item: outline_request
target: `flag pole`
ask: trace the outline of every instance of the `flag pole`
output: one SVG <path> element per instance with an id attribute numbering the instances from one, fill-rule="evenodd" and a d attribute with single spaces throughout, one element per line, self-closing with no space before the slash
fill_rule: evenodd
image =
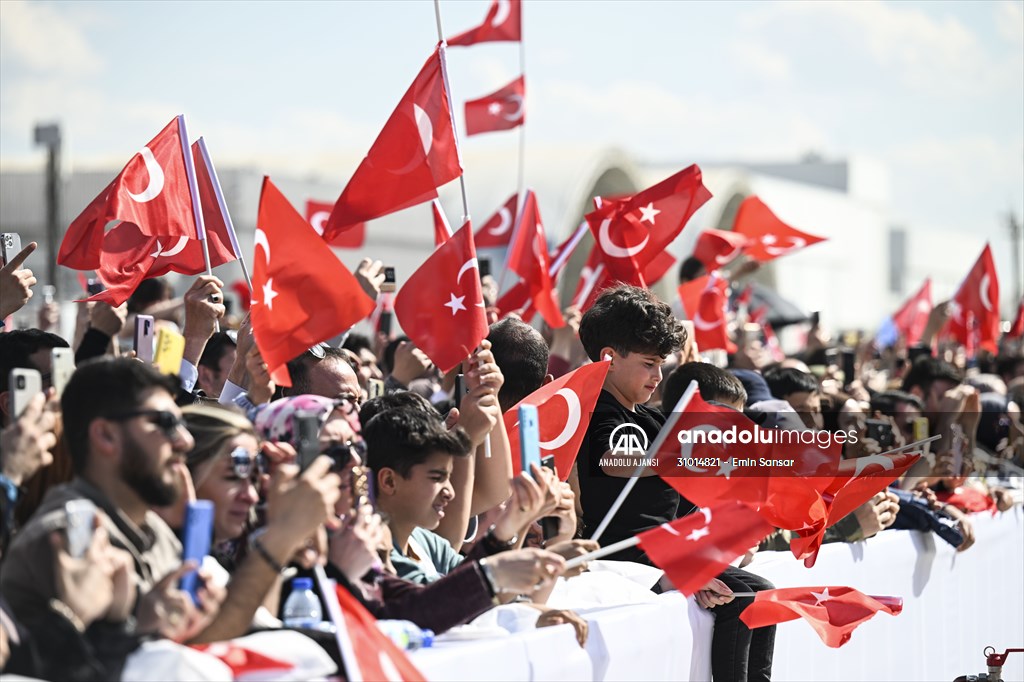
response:
<path id="1" fill-rule="evenodd" d="M 314 568 L 314 576 L 321 595 L 327 607 L 327 612 L 329 619 L 335 627 L 335 637 L 348 679 L 352 682 L 363 682 L 362 672 L 356 662 L 357 660 L 353 644 L 349 636 L 343 613 L 335 589 L 334 582 L 329 579 L 322 565 L 317 564 Z"/>
<path id="2" fill-rule="evenodd" d="M 590 539 L 598 541 L 603 534 L 631 491 L 635 486 L 643 470 L 647 468 L 646 462 L 655 456 L 668 437 L 683 410 L 685 410 L 698 388 L 698 383 L 694 379 L 689 385 L 658 434 L 653 444 L 649 447 L 641 464 L 637 467 L 613 504 L 610 508 Z"/>
<path id="3" fill-rule="evenodd" d="M 251 278 L 239 245 L 236 232 L 222 190 L 218 175 L 207 148 L 205 138 L 201 136 L 198 140 L 199 149 L 210 175 L 211 181 L 221 214 L 227 229 L 232 248 L 243 272 L 243 276 L 251 292 L 252 288 Z"/>
<path id="4" fill-rule="evenodd" d="M 569 570 L 583 565 L 584 563 L 610 555 L 639 544 L 639 536 L 634 536 L 599 549 L 581 556 L 568 560 L 565 565 L 565 570 Z"/>
<path id="5" fill-rule="evenodd" d="M 451 91 L 446 68 L 446 43 L 443 32 L 439 0 L 434 0 L 435 15 L 438 39 L 440 43 L 439 54 L 441 62 L 442 72 L 445 87 L 455 144 L 460 166 L 462 166 L 461 152 L 459 142 L 459 137 L 451 99 Z M 459 178 L 463 209 L 463 215 L 462 226 L 470 224 L 471 218 L 468 202 L 466 186 L 464 177 L 465 173 L 463 168 L 463 172 Z M 489 459 L 492 455 L 489 436 L 484 442 L 485 457 Z"/>
<path id="6" fill-rule="evenodd" d="M 183 153 L 188 183 L 191 196 L 197 239 L 200 241 L 207 275 L 212 276 L 212 269 L 200 199 L 195 168 L 184 114 L 180 114 L 178 118 L 179 126 L 179 132 L 183 148 Z M 220 332 L 219 322 L 214 320 L 214 332 Z"/>
<path id="7" fill-rule="evenodd" d="M 522 196 L 524 185 L 525 161 L 525 114 L 519 126 L 518 174 L 517 183 L 517 196 Z M 522 6 L 520 3 L 520 28 L 519 55 L 520 77 L 523 79 L 525 91 L 525 44 L 522 25 Z"/>

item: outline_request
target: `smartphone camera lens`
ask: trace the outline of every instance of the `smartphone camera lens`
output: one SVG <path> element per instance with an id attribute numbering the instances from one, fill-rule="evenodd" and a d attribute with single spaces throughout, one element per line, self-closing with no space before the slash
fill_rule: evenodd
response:
<path id="1" fill-rule="evenodd" d="M 25 377 L 20 376 L 18 377 L 17 378 L 17 386 L 15 386 L 19 389 L 24 389 L 26 384 L 25 383 Z"/>

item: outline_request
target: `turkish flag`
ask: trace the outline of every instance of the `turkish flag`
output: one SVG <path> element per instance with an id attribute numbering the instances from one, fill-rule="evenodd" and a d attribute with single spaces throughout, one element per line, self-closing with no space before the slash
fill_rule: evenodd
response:
<path id="1" fill-rule="evenodd" d="M 877 493 L 885 490 L 891 482 L 903 475 L 920 459 L 921 455 L 913 453 L 880 454 L 839 461 L 833 479 L 822 488 L 822 499 L 826 513 L 820 520 L 806 523 L 803 528 L 790 528 L 797 531 L 790 544 L 794 557 L 803 559 L 807 567 L 813 566 L 826 530 L 869 500 Z M 814 486 L 824 479 L 805 479 Z"/>
<path id="2" fill-rule="evenodd" d="M 469 136 L 477 134 L 511 129 L 523 125 L 525 121 L 524 103 L 525 93 L 525 78 L 521 76 L 495 92 L 465 103 L 466 134 Z"/>
<path id="3" fill-rule="evenodd" d="M 191 147 L 196 174 L 208 250 L 212 267 L 217 267 L 238 259 L 233 242 L 233 227 L 225 204 L 221 204 L 219 180 L 206 151 L 204 142 L 201 137 Z M 160 238 L 157 243 L 161 247 L 147 277 L 157 277 L 172 271 L 188 275 L 194 275 L 206 272 L 202 241 L 182 236 L 175 239 Z"/>
<path id="4" fill-rule="evenodd" d="M 331 244 L 350 226 L 437 198 L 437 188 L 461 176 L 462 171 L 447 90 L 444 46 L 439 44 L 401 100 L 335 204 L 326 226 L 323 238 Z"/>
<path id="5" fill-rule="evenodd" d="M 1024 337 L 1024 297 L 1022 297 L 1018 307 L 1016 317 L 1012 324 L 1010 329 L 1006 334 L 1007 338 L 1014 339 Z"/>
<path id="6" fill-rule="evenodd" d="M 809 234 L 796 229 L 783 222 L 757 197 L 752 195 L 746 198 L 739 207 L 734 224 L 733 231 L 748 238 L 751 243 L 742 251 L 754 260 L 764 263 L 825 240 L 825 238 Z"/>
<path id="7" fill-rule="evenodd" d="M 57 262 L 73 269 L 88 270 L 100 267 L 100 254 L 107 224 L 113 221 L 134 222 L 141 234 L 148 236 L 177 237 L 181 236 L 197 238 L 196 221 L 188 178 L 193 171 L 191 155 L 186 154 L 188 145 L 183 116 L 178 116 L 136 154 L 116 177 L 69 226 L 58 252 Z"/>
<path id="8" fill-rule="evenodd" d="M 769 626 L 802 618 L 808 622 L 827 646 L 837 648 L 849 641 L 853 630 L 881 611 L 897 617 L 902 611 L 903 601 L 898 597 L 869 596 L 849 587 L 829 586 L 825 587 L 802 587 L 757 591 L 753 602 L 740 614 L 740 619 L 751 629 Z"/>
<path id="9" fill-rule="evenodd" d="M 677 260 L 672 254 L 667 251 L 662 251 L 656 255 L 654 259 L 647 264 L 643 271 L 644 281 L 650 286 L 652 286 L 662 279 L 675 264 Z"/>
<path id="10" fill-rule="evenodd" d="M 706 229 L 698 238 L 694 251 L 693 256 L 703 263 L 708 271 L 714 270 L 731 262 L 740 255 L 743 249 L 750 244 L 750 239 L 746 236 L 732 231 L 712 229 Z"/>
<path id="11" fill-rule="evenodd" d="M 591 248 L 587 261 L 581 271 L 579 280 L 572 300 L 574 305 L 584 312 L 592 306 L 601 291 L 613 285 L 615 281 L 609 274 L 606 266 L 602 259 L 600 248 L 595 244 Z"/>
<path id="12" fill-rule="evenodd" d="M 286 363 L 316 344 L 343 333 L 372 312 L 375 304 L 363 291 L 356 279 L 266 176 L 262 188 L 254 238 L 255 244 L 252 279 L 254 288 L 251 315 L 255 341 L 277 385 L 292 386 Z"/>
<path id="13" fill-rule="evenodd" d="M 520 405 L 535 405 L 538 409 L 541 457 L 553 455 L 560 480 L 567 480 L 590 422 L 591 417 L 610 365 L 607 360 L 585 365 L 537 389 L 504 414 L 504 420 L 510 443 L 510 452 L 519 453 L 519 432 L 518 409 Z M 518 457 L 512 457 L 513 475 L 521 473 L 521 463 Z"/>
<path id="14" fill-rule="evenodd" d="M 482 24 L 474 28 L 459 34 L 447 40 L 448 45 L 455 46 L 471 46 L 479 43 L 490 42 L 512 42 L 521 40 L 521 0 L 494 0 L 491 5 Z"/>
<path id="15" fill-rule="evenodd" d="M 916 344 L 920 339 L 926 327 L 928 318 L 933 309 L 930 278 L 926 278 L 920 289 L 909 299 L 899 309 L 893 316 L 893 322 L 908 345 Z"/>
<path id="16" fill-rule="evenodd" d="M 338 634 L 344 643 L 341 654 L 348 680 L 392 680 L 398 682 L 426 682 L 426 678 L 415 666 L 403 650 L 399 649 L 391 639 L 378 629 L 374 616 L 353 596 L 343 587 L 337 586 L 335 592 L 344 622 L 336 624 L 344 630 Z"/>
<path id="17" fill-rule="evenodd" d="M 514 193 L 501 208 L 493 214 L 474 235 L 475 243 L 477 248 L 507 247 L 512 237 L 513 227 L 517 213 L 518 196 Z"/>
<path id="18" fill-rule="evenodd" d="M 103 237 L 100 246 L 98 267 L 96 269 L 97 276 L 105 286 L 104 290 L 84 300 L 88 301 L 101 301 L 115 307 L 127 301 L 142 281 L 147 278 L 160 251 L 158 238 L 142 234 L 137 225 L 129 222 L 122 222 L 107 232 Z"/>
<path id="19" fill-rule="evenodd" d="M 680 285 L 678 290 L 684 310 L 689 318 L 694 324 L 694 336 L 700 350 L 725 349 L 732 354 L 736 351 L 736 345 L 728 338 L 727 327 L 728 281 L 716 271 Z"/>
<path id="20" fill-rule="evenodd" d="M 535 315 L 537 311 L 530 296 L 530 288 L 527 282 L 519 281 L 504 294 L 495 304 L 501 316 L 516 310 L 524 321 L 530 322 Z M 549 271 L 554 286 L 557 282 L 564 268 L 587 228 L 585 221 L 550 254 L 551 265 Z"/>
<path id="21" fill-rule="evenodd" d="M 438 199 L 434 199 L 431 203 L 434 230 L 435 248 L 443 244 L 451 238 L 453 232 L 449 222 Z"/>
<path id="22" fill-rule="evenodd" d="M 713 578 L 718 575 L 736 558 L 758 543 L 774 529 L 749 507 L 737 501 L 727 501 L 712 507 L 703 507 L 696 513 L 688 515 L 639 534 L 639 545 L 655 565 L 662 569 L 680 592 L 689 596 L 700 590 Z"/>
<path id="23" fill-rule="evenodd" d="M 597 209 L 585 216 L 594 235 L 603 260 L 611 277 L 630 284 L 646 286 L 643 269 L 672 243 L 695 212 L 710 198 L 711 194 L 702 183 L 702 175 L 698 166 L 692 165 L 659 183 L 632 196 L 621 199 L 596 199 Z"/>
<path id="24" fill-rule="evenodd" d="M 565 326 L 551 274 L 546 238 L 534 192 L 528 189 L 526 196 L 519 226 L 509 252 L 508 259 L 509 268 L 518 274 L 523 281 L 527 283 L 534 306 L 551 329 Z"/>
<path id="25" fill-rule="evenodd" d="M 419 349 L 423 351 L 443 373 L 450 371 L 473 352 L 488 333 L 476 252 L 473 241 L 471 224 L 467 223 L 446 242 L 435 250 L 422 266 L 417 269 L 396 294 L 394 309 L 402 328 Z"/>
<path id="26" fill-rule="evenodd" d="M 310 199 L 306 201 L 305 218 L 319 235 L 323 235 L 329 217 L 333 208 L 333 204 Z M 365 241 L 365 223 L 360 222 L 345 229 L 331 242 L 331 246 L 342 248 L 361 248 Z"/>
<path id="27" fill-rule="evenodd" d="M 247 283 L 243 280 L 237 280 L 228 287 L 234 292 L 238 299 L 242 311 L 248 312 L 250 308 L 252 299 L 252 294 Z"/>
<path id="28" fill-rule="evenodd" d="M 771 325 L 766 321 L 760 323 L 765 341 L 765 346 L 770 352 L 773 361 L 780 362 L 785 359 L 785 355 L 781 348 L 781 345 Z"/>
<path id="29" fill-rule="evenodd" d="M 994 354 L 998 352 L 997 344 L 1000 333 L 999 296 L 999 282 L 990 246 L 987 244 L 950 302 L 952 315 L 942 331 L 966 346 L 976 345 Z"/>

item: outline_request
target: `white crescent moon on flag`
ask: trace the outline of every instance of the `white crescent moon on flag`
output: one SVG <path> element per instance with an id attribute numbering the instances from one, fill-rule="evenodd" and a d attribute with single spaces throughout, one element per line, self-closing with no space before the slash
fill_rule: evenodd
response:
<path id="1" fill-rule="evenodd" d="M 712 517 L 712 513 L 709 507 L 703 507 L 699 509 L 704 518 L 705 525 L 709 524 Z"/>
<path id="2" fill-rule="evenodd" d="M 803 248 L 806 244 L 806 240 L 800 237 L 791 237 L 793 236 L 787 238 L 791 241 L 789 246 L 779 247 L 768 245 L 764 245 L 765 252 L 776 256 L 782 255 L 788 252 L 796 249 Z"/>
<path id="3" fill-rule="evenodd" d="M 261 228 L 256 228 L 254 235 L 254 248 L 262 247 L 265 255 L 266 262 L 269 266 L 271 252 L 266 234 Z"/>
<path id="4" fill-rule="evenodd" d="M 647 244 L 650 236 L 646 235 L 641 243 L 633 247 L 624 247 L 614 244 L 611 239 L 609 232 L 611 220 L 610 218 L 603 221 L 599 230 L 599 239 L 602 250 L 611 257 L 620 258 L 627 258 L 637 254 L 644 249 Z"/>
<path id="5" fill-rule="evenodd" d="M 429 115 L 420 107 L 414 103 L 413 106 L 415 120 L 420 137 L 420 141 L 425 154 L 428 158 L 431 151 L 433 139 L 433 133 L 432 122 Z"/>
<path id="6" fill-rule="evenodd" d="M 510 95 L 506 98 L 506 102 L 515 103 L 517 108 L 514 113 L 506 113 L 502 115 L 505 120 L 510 121 L 516 121 L 522 119 L 523 109 L 523 97 L 519 95 Z"/>
<path id="7" fill-rule="evenodd" d="M 699 311 L 695 315 L 692 321 L 695 327 L 703 331 L 708 331 L 717 328 L 722 324 L 722 320 L 712 323 L 708 322 L 702 318 Z"/>
<path id="8" fill-rule="evenodd" d="M 660 527 L 667 532 L 675 536 L 680 537 L 682 535 L 673 527 L 667 523 L 663 523 Z"/>
<path id="9" fill-rule="evenodd" d="M 884 470 L 888 471 L 894 469 L 894 463 L 890 458 L 878 455 L 869 456 L 856 458 L 855 463 L 855 477 L 860 476 L 864 469 L 871 464 L 880 464 Z"/>
<path id="10" fill-rule="evenodd" d="M 508 232 L 512 225 L 512 218 L 511 213 L 507 207 L 502 207 L 499 212 L 501 223 L 496 227 L 489 228 L 488 233 L 494 236 L 501 236 Z"/>
<path id="11" fill-rule="evenodd" d="M 159 256 L 171 257 L 178 254 L 187 246 L 188 238 L 184 236 L 180 236 L 175 244 L 169 249 L 160 251 Z"/>
<path id="12" fill-rule="evenodd" d="M 161 192 L 164 186 L 165 179 L 162 168 L 156 160 L 151 150 L 147 147 L 143 147 L 139 153 L 142 158 L 149 176 L 149 183 L 145 189 L 140 193 L 136 194 L 131 192 L 126 192 L 131 199 L 138 203 L 146 203 L 156 198 Z"/>
<path id="13" fill-rule="evenodd" d="M 471 258 L 464 263 L 461 267 L 458 273 L 457 278 L 457 283 L 461 280 L 461 276 L 469 269 L 478 269 L 478 262 L 476 258 Z"/>
<path id="14" fill-rule="evenodd" d="M 555 450 L 568 443 L 576 432 L 580 422 L 582 412 L 579 398 L 575 392 L 567 388 L 562 388 L 553 395 L 562 396 L 566 403 L 568 408 L 568 413 L 565 425 L 562 431 L 554 438 L 548 441 L 540 441 L 539 446 L 546 450 Z"/>
<path id="15" fill-rule="evenodd" d="M 318 235 L 323 236 L 326 223 L 331 213 L 327 211 L 318 211 L 311 216 L 310 221 L 311 225 Z"/>
<path id="16" fill-rule="evenodd" d="M 497 10 L 491 24 L 492 27 L 498 27 L 506 21 L 509 17 L 511 8 L 509 0 L 496 0 Z"/>
<path id="17" fill-rule="evenodd" d="M 986 272 L 982 277 L 979 286 L 979 295 L 983 306 L 990 311 L 994 309 L 991 301 L 989 298 L 989 291 L 990 275 Z"/>
<path id="18" fill-rule="evenodd" d="M 715 257 L 715 260 L 718 265 L 725 265 L 736 257 L 737 257 L 743 246 L 737 246 L 729 253 L 722 256 L 720 255 Z"/>

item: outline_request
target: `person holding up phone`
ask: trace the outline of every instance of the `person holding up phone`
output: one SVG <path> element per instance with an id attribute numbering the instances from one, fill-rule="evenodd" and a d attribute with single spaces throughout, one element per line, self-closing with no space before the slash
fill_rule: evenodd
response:
<path id="1" fill-rule="evenodd" d="M 23 267 L 26 260 L 37 248 L 37 242 L 31 242 L 17 253 L 6 258 L 4 263 L 0 270 L 0 329 L 2 329 L 4 320 L 10 315 L 22 308 L 33 295 L 32 287 L 36 284 L 37 280 L 31 269 Z"/>

